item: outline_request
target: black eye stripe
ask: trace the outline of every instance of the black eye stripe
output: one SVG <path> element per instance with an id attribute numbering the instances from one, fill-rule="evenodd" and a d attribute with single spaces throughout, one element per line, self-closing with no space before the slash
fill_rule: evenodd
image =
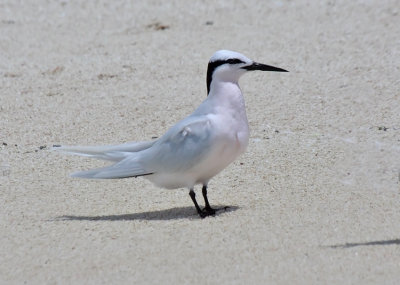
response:
<path id="1" fill-rule="evenodd" d="M 208 65 L 207 76 L 207 94 L 209 93 L 210 89 L 211 82 L 212 78 L 212 75 L 215 69 L 221 65 L 228 63 L 229 64 L 235 64 L 246 63 L 241 60 L 236 58 L 232 58 L 230 59 L 224 60 L 210 61 Z"/>
<path id="2" fill-rule="evenodd" d="M 230 64 L 235 64 L 244 63 L 242 60 L 238 59 L 229 59 L 226 61 Z"/>

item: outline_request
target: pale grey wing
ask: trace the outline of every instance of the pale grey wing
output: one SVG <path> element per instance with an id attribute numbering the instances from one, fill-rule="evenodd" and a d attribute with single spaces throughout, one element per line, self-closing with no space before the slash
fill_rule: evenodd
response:
<path id="1" fill-rule="evenodd" d="M 201 162 L 211 150 L 215 136 L 212 131 L 212 123 L 207 116 L 193 116 L 185 119 L 173 127 L 150 148 L 142 152 L 143 158 L 143 163 L 144 167 L 154 173 L 161 172 L 165 173 L 190 170 L 194 166 Z"/>
<path id="2" fill-rule="evenodd" d="M 137 154 L 133 153 L 130 158 L 128 157 L 121 161 L 113 165 L 106 167 L 77 172 L 71 174 L 71 177 L 83 178 L 96 179 L 110 179 L 123 178 L 143 176 L 152 174 L 143 169 L 141 165 L 137 160 Z"/>
<path id="3" fill-rule="evenodd" d="M 92 170 L 75 173 L 71 176 L 75 177 L 101 179 L 127 178 L 154 174 L 158 172 L 166 173 L 181 170 L 189 169 L 199 162 L 209 150 L 211 145 L 211 122 L 206 118 L 191 118 L 189 117 L 168 130 L 166 134 L 154 143 L 151 147 L 139 152 L 130 154 L 126 158 L 111 166 Z"/>
<path id="4" fill-rule="evenodd" d="M 70 154 L 105 160 L 117 162 L 123 160 L 130 153 L 141 151 L 150 147 L 156 142 L 154 141 L 145 141 L 143 142 L 130 142 L 118 145 L 98 146 L 55 146 L 51 149 L 54 150 L 64 152 Z"/>

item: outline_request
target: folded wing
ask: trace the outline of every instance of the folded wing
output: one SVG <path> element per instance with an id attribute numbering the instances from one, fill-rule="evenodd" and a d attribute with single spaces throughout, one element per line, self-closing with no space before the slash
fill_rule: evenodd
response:
<path id="1" fill-rule="evenodd" d="M 189 169 L 201 161 L 210 149 L 212 136 L 210 120 L 203 116 L 198 117 L 189 117 L 179 123 L 168 130 L 165 135 L 156 141 L 146 142 L 129 143 L 115 146 L 81 147 L 67 146 L 55 147 L 54 149 L 73 154 L 106 160 L 117 162 L 111 166 L 74 173 L 70 176 L 82 178 L 106 179 L 124 178 L 151 175 L 160 172 L 164 173 L 173 172 Z"/>

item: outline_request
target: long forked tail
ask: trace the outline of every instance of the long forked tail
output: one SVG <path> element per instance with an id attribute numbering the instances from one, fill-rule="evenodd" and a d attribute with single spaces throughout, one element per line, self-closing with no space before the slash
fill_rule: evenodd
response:
<path id="1" fill-rule="evenodd" d="M 148 142 L 132 142 L 119 145 L 105 146 L 53 146 L 52 150 L 56 150 L 70 154 L 117 162 L 111 166 L 83 171 L 76 172 L 71 174 L 72 177 L 96 179 L 110 179 L 134 177 L 154 174 L 152 172 L 143 168 L 139 160 L 138 152 L 150 148 L 156 141 L 150 141 Z"/>
<path id="2" fill-rule="evenodd" d="M 146 149 L 152 146 L 155 141 L 146 141 L 144 142 L 131 142 L 123 144 L 118 145 L 102 146 L 66 146 L 54 145 L 52 149 L 53 150 L 64 152 L 69 154 L 83 156 L 98 159 L 112 161 L 117 162 L 123 160 L 130 153 L 141 151 Z"/>
<path id="3" fill-rule="evenodd" d="M 98 179 L 111 179 L 128 178 L 133 177 L 144 176 L 154 174 L 148 172 L 143 169 L 138 165 L 131 165 L 125 168 L 120 166 L 119 163 L 107 167 L 94 169 L 85 171 L 81 171 L 77 172 L 71 174 L 71 177 L 79 178 Z"/>

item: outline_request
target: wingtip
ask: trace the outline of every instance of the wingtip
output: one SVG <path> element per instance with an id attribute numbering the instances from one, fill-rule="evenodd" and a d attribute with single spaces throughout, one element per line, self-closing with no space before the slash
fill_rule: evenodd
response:
<path id="1" fill-rule="evenodd" d="M 69 175 L 69 177 L 74 178 L 82 178 L 81 175 L 78 174 L 81 173 L 80 171 L 78 172 L 74 172 Z"/>
<path id="2" fill-rule="evenodd" d="M 79 178 L 92 179 L 96 179 L 95 174 L 91 173 L 87 173 L 90 171 L 79 171 L 77 172 L 71 173 L 70 176 L 72 178 Z"/>

